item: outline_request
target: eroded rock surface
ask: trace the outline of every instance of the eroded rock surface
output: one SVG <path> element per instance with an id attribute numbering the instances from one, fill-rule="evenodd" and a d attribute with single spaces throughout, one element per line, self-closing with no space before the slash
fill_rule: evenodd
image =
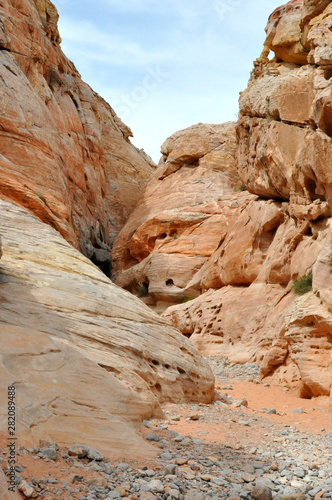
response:
<path id="1" fill-rule="evenodd" d="M 115 285 L 86 258 L 63 239 L 57 232 L 11 201 L 0 200 L 1 218 L 0 224 L 3 246 L 3 254 L 0 267 L 0 321 L 1 355 L 0 360 L 1 400 L 5 402 L 7 386 L 16 383 L 19 430 L 20 439 L 46 438 L 63 443 L 83 442 L 111 455 L 152 455 L 154 450 L 140 439 L 135 431 L 142 419 L 161 414 L 159 402 L 193 400 L 208 402 L 213 399 L 214 383 L 212 372 L 195 347 L 178 332 L 135 298 Z M 6 406 L 2 404 L 0 412 L 1 429 L 5 428 Z"/>
<path id="2" fill-rule="evenodd" d="M 124 224 L 154 169 L 154 165 L 131 144 L 129 138 L 132 134 L 129 128 L 122 123 L 111 107 L 84 82 L 74 66 L 61 51 L 59 34 L 57 28 L 58 13 L 49 0 L 18 1 L 5 0 L 1 2 L 0 49 L 1 124 L 0 141 L 0 194 L 15 200 L 62 234 L 64 238 L 105 269 L 109 270 L 110 252 L 114 239 Z"/>
<path id="3" fill-rule="evenodd" d="M 227 186 L 230 190 L 218 189 L 219 181 L 215 174 L 211 184 L 204 188 L 207 170 L 200 170 L 202 159 L 209 157 L 215 137 L 200 126 L 176 133 L 163 144 L 161 165 L 115 245 L 114 253 L 117 282 L 133 292 L 141 292 L 156 301 L 161 300 L 176 303 L 165 310 L 164 316 L 194 342 L 204 354 L 225 354 L 233 361 L 258 361 L 261 365 L 261 376 L 298 388 L 302 396 L 307 397 L 330 394 L 332 382 L 332 313 L 330 285 L 331 263 L 332 154 L 331 111 L 332 73 L 331 35 L 332 5 L 330 1 L 293 0 L 275 10 L 269 18 L 264 50 L 255 63 L 247 89 L 241 94 L 236 153 L 234 158 L 234 142 L 225 141 L 223 154 L 233 156 L 231 181 Z M 209 203 L 195 209 L 201 215 L 198 221 L 192 213 L 190 222 L 186 202 L 189 190 L 197 195 L 186 174 L 188 168 L 198 162 L 195 171 L 202 201 L 206 191 Z M 292 283 L 313 272 L 313 289 L 301 297 L 292 292 Z M 213 171 L 225 171 L 222 158 L 214 158 Z M 244 185 L 247 192 L 238 192 Z M 226 132 L 231 138 L 231 128 Z"/>
<path id="4" fill-rule="evenodd" d="M 226 229 L 229 218 L 239 204 L 243 205 L 249 196 L 245 193 L 239 201 L 233 199 L 234 190 L 241 188 L 241 182 L 235 168 L 235 151 L 236 147 L 235 126 L 232 122 L 222 125 L 214 125 L 200 124 L 178 132 L 169 138 L 162 147 L 163 156 L 158 169 L 149 183 L 145 192 L 121 233 L 116 241 L 112 256 L 114 276 L 116 283 L 134 293 L 146 297 L 150 304 L 158 304 L 162 308 L 162 303 L 180 302 L 187 297 L 197 296 L 200 292 L 200 272 L 210 256 L 217 248 L 220 241 L 220 232 Z"/>

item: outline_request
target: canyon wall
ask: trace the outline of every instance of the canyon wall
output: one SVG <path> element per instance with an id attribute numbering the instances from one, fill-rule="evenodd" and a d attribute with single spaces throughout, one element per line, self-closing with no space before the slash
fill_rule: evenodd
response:
<path id="1" fill-rule="evenodd" d="M 145 458 L 156 455 L 156 449 L 138 434 L 142 420 L 163 415 L 160 404 L 164 401 L 182 402 L 187 400 L 208 403 L 214 398 L 214 378 L 211 370 L 196 348 L 176 330 L 132 295 L 113 284 L 91 261 L 108 271 L 112 244 L 155 168 L 146 155 L 132 146 L 129 140 L 131 132 L 120 120 L 109 105 L 83 82 L 74 66 L 61 52 L 56 9 L 48 0 L 0 0 L 0 213 L 0 393 L 1 401 L 7 401 L 8 386 L 16 386 L 16 436 L 21 444 L 38 444 L 39 439 L 52 440 L 60 444 L 82 444 L 94 446 L 109 457 Z M 0 407 L 0 438 L 4 443 L 7 438 L 7 406 L 3 403 Z"/>
<path id="2" fill-rule="evenodd" d="M 109 272 L 110 251 L 115 238 L 127 219 L 155 167 L 146 155 L 140 152 L 130 143 L 131 131 L 117 116 L 111 107 L 82 80 L 73 63 L 68 60 L 60 48 L 60 38 L 57 27 L 58 13 L 49 0 L 2 0 L 0 6 L 0 81 L 1 85 L 0 136 L 0 194 L 16 201 L 60 232 L 65 239 L 102 267 Z"/>
<path id="3" fill-rule="evenodd" d="M 248 88 L 241 94 L 235 144 L 232 125 L 226 123 L 222 157 L 215 155 L 216 150 L 206 138 L 206 130 L 217 126 L 200 125 L 173 135 L 162 147 L 163 158 L 156 173 L 114 246 L 116 282 L 143 297 L 144 301 L 164 311 L 164 316 L 194 342 L 204 354 L 225 354 L 234 362 L 256 361 L 261 363 L 261 376 L 297 388 L 303 397 L 330 395 L 332 380 L 331 245 L 332 173 L 332 2 L 294 0 L 272 12 L 268 22 L 266 42 L 261 56 L 255 61 Z M 292 284 L 304 278 L 310 283 L 306 294 L 296 295 Z M 173 193 L 178 193 L 176 204 L 170 199 Z M 209 184 L 205 180 L 206 171 L 210 173 Z M 202 158 L 206 169 L 200 171 Z"/>
<path id="4" fill-rule="evenodd" d="M 235 207 L 232 203 L 234 189 L 241 190 L 241 181 L 235 169 L 236 136 L 234 122 L 221 125 L 212 125 L 200 124 L 178 132 L 168 139 L 162 147 L 163 156 L 158 169 L 149 183 L 137 206 L 117 239 L 112 253 L 113 277 L 117 284 L 142 297 L 145 302 L 159 310 L 165 309 L 170 303 L 179 302 L 189 297 L 197 297 L 200 293 L 200 284 L 202 268 L 217 248 L 220 241 L 220 230 L 226 229 Z M 242 197 L 244 203 L 248 197 L 245 193 Z"/>

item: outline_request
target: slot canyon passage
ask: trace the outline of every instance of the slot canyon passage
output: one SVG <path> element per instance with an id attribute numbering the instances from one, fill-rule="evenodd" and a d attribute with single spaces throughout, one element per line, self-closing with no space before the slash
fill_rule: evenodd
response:
<path id="1" fill-rule="evenodd" d="M 163 143 L 159 165 L 129 141 L 132 133 L 107 103 L 86 84 L 61 49 L 57 10 L 49 0 L 0 0 L 0 403 L 0 500 L 31 498 L 55 499 L 196 500 L 239 499 L 296 500 L 332 498 L 332 2 L 328 0 L 293 0 L 276 9 L 269 17 L 263 51 L 254 63 L 247 88 L 240 95 L 238 121 L 212 125 L 201 123 L 176 132 Z"/>

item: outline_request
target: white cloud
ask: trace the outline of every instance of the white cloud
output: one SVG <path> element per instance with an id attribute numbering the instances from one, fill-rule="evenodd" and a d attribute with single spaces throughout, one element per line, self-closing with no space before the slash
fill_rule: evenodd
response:
<path id="1" fill-rule="evenodd" d="M 65 16 L 60 22 L 60 28 L 64 49 L 67 47 L 71 53 L 75 53 L 76 57 L 83 58 L 109 65 L 126 66 L 139 66 L 157 63 L 171 59 L 171 54 L 166 50 L 155 50 L 152 48 L 145 48 L 139 43 L 124 36 L 117 35 L 110 33 L 104 29 L 100 29 L 92 23 L 87 21 L 79 22 Z"/>
<path id="2" fill-rule="evenodd" d="M 218 123 L 235 119 L 238 109 L 238 93 L 246 87 L 253 61 L 261 52 L 268 15 L 279 5 L 279 0 L 164 0 L 96 0 L 92 3 L 87 0 L 55 0 L 60 7 L 60 32 L 65 53 L 71 58 L 86 81 L 109 102 L 129 126 L 133 129 L 135 146 L 142 147 L 158 161 L 161 143 L 175 131 L 198 122 Z M 164 77 L 150 80 L 149 71 L 159 68 Z M 222 17 L 216 7 L 221 1 L 228 7 Z"/>

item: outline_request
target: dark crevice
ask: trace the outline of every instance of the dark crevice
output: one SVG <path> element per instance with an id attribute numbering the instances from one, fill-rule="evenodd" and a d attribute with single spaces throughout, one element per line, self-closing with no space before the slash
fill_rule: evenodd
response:
<path id="1" fill-rule="evenodd" d="M 90 260 L 95 265 L 109 278 L 111 274 L 111 268 L 112 270 L 111 262 L 109 261 L 105 262 L 101 262 L 93 256 Z"/>
<path id="2" fill-rule="evenodd" d="M 309 195 L 312 202 L 316 200 L 325 201 L 326 201 L 326 199 L 323 195 L 319 194 L 317 194 L 317 186 L 316 182 L 312 179 L 307 179 L 305 182 L 305 187 Z"/>

